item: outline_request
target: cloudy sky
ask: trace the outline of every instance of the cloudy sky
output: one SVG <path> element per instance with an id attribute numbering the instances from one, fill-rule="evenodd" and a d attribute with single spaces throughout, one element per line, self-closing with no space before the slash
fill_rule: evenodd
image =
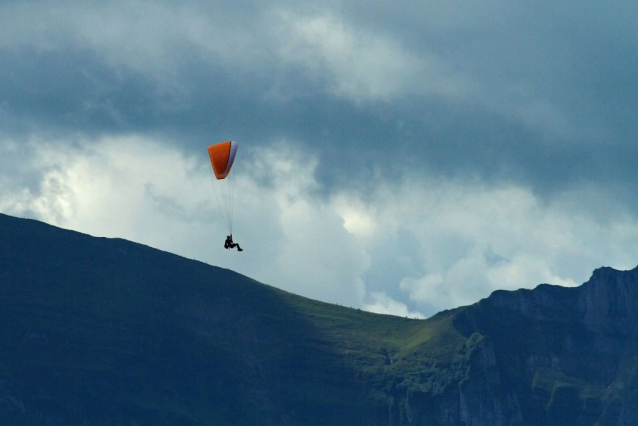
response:
<path id="1" fill-rule="evenodd" d="M 396 315 L 427 317 L 440 310 L 474 302 L 498 289 L 530 288 L 544 282 L 571 286 L 585 282 L 596 267 L 634 268 L 638 262 L 638 78 L 638 4 L 630 2 L 419 1 L 248 1 L 11 1 L 0 1 L 0 213 L 32 218 L 98 236 L 121 237 L 234 270 L 258 280 L 315 299 Z M 222 249 L 226 231 L 215 200 L 206 145 L 230 139 L 238 140 L 234 237 L 246 250 L 240 254 Z"/>

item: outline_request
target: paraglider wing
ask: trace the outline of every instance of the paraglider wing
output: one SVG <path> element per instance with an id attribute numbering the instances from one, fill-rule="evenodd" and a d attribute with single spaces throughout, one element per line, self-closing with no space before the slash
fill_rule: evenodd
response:
<path id="1" fill-rule="evenodd" d="M 211 176 L 212 184 L 219 209 L 222 217 L 226 225 L 229 235 L 232 235 L 233 226 L 234 194 L 234 180 L 235 173 L 230 174 L 236 156 L 238 144 L 234 141 L 226 141 L 209 146 L 208 149 L 209 156 L 215 179 Z"/>
<path id="2" fill-rule="evenodd" d="M 209 146 L 208 151 L 211 163 L 215 176 L 219 180 L 224 179 L 228 176 L 233 164 L 237 150 L 237 142 L 233 141 L 224 142 Z"/>

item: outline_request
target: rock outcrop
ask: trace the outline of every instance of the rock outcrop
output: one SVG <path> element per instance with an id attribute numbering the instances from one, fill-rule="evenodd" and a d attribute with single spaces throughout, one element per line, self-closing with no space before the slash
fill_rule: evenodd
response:
<path id="1" fill-rule="evenodd" d="M 422 402 L 423 396 L 408 395 L 406 404 L 412 412 L 410 424 L 427 425 L 442 425 L 446 424 L 479 426 L 516 425 L 638 425 L 638 268 L 630 271 L 619 271 L 609 268 L 602 268 L 595 271 L 591 279 L 580 287 L 568 288 L 543 284 L 532 290 L 498 291 L 476 304 L 459 310 L 453 314 L 454 328 L 467 338 L 466 351 L 473 339 L 477 344 L 465 365 L 468 371 L 444 392 L 433 396 L 437 403 L 427 405 Z"/>

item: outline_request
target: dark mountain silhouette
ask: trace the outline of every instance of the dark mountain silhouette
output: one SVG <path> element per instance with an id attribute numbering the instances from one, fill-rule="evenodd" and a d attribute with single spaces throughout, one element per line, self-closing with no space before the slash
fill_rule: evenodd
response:
<path id="1" fill-rule="evenodd" d="M 259 283 L 239 274 L 119 239 L 98 238 L 0 214 L 0 425 L 277 425 L 638 425 L 638 269 L 623 272 L 607 268 L 597 269 L 589 281 L 576 289 L 542 284 L 533 290 L 499 291 L 473 305 L 440 313 L 425 321 L 368 313 L 311 300 Z"/>

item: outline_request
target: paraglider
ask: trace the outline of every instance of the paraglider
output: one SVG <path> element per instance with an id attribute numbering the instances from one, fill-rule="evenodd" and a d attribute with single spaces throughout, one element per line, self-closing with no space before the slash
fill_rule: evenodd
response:
<path id="1" fill-rule="evenodd" d="M 215 178 L 213 184 L 216 198 L 220 213 L 228 232 L 224 247 L 227 249 L 237 247 L 238 251 L 244 251 L 238 245 L 232 241 L 233 224 L 234 184 L 234 173 L 231 172 L 236 156 L 238 144 L 234 141 L 227 141 L 208 146 L 208 151 Z"/>
<path id="2" fill-rule="evenodd" d="M 225 242 L 224 247 L 226 249 L 231 249 L 237 247 L 238 252 L 239 251 L 243 251 L 243 250 L 239 245 L 238 243 L 234 243 L 232 237 L 232 235 L 228 235 Z"/>

